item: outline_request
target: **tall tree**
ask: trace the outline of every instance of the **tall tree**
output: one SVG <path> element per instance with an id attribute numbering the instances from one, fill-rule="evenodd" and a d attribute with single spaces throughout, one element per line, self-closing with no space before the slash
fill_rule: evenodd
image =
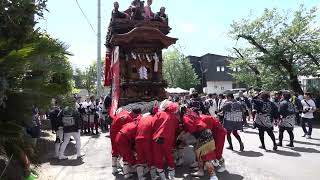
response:
<path id="1" fill-rule="evenodd" d="M 32 107 L 36 106 L 43 109 L 48 108 L 53 97 L 70 93 L 72 89 L 72 68 L 66 56 L 71 54 L 66 51 L 68 47 L 58 40 L 51 37 L 45 33 L 41 33 L 40 30 L 34 30 L 34 26 L 38 19 L 42 17 L 42 12 L 46 10 L 46 0 L 18 0 L 14 1 L 4 0 L 0 4 L 0 105 L 0 153 L 19 161 L 24 168 L 25 176 L 30 175 L 29 162 L 30 158 L 34 163 L 37 157 L 34 152 L 35 148 L 30 142 L 30 137 L 25 134 L 25 128 L 31 127 L 32 123 Z"/>
<path id="2" fill-rule="evenodd" d="M 317 8 L 312 8 L 308 10 L 302 5 L 298 10 L 292 13 L 281 14 L 277 9 L 266 9 L 261 17 L 254 19 L 244 19 L 238 22 L 234 22 L 231 26 L 230 35 L 236 40 L 243 40 L 248 43 L 248 47 L 240 49 L 236 48 L 236 53 L 239 58 L 234 61 L 231 66 L 242 64 L 250 73 L 256 75 L 259 71 L 261 79 L 261 84 L 269 84 L 277 89 L 279 84 L 286 85 L 291 89 L 298 93 L 303 93 L 303 92 L 298 80 L 298 76 L 303 75 L 315 75 L 320 66 L 320 32 L 316 22 Z M 237 75 L 235 72 L 234 77 L 241 81 L 249 82 L 252 79 Z"/>
<path id="3" fill-rule="evenodd" d="M 76 67 L 75 72 L 73 78 L 73 79 L 75 82 L 75 87 L 79 89 L 86 89 L 88 92 L 88 96 L 96 94 L 97 90 L 96 91 L 97 77 L 97 65 L 96 61 L 93 61 L 92 64 L 90 64 L 83 72 L 81 69 L 77 68 Z M 101 80 L 103 83 L 104 79 L 104 70 L 103 65 L 104 67 L 104 61 L 102 61 L 101 73 L 102 77 Z M 102 89 L 103 87 L 104 86 L 99 87 Z"/>
<path id="4" fill-rule="evenodd" d="M 164 54 L 163 70 L 163 74 L 165 79 L 168 83 L 170 87 L 179 87 L 185 89 L 189 89 L 193 87 L 194 87 L 200 83 L 200 81 L 191 64 L 189 60 L 176 48 L 172 50 L 166 51 Z"/>
<path id="5" fill-rule="evenodd" d="M 85 88 L 84 83 L 85 75 L 83 71 L 81 69 L 77 68 L 74 70 L 73 79 L 75 83 L 75 88 L 80 89 L 81 89 Z"/>

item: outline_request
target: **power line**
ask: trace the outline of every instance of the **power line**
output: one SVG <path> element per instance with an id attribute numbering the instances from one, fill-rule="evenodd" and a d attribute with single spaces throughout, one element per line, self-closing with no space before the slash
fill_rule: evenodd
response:
<path id="1" fill-rule="evenodd" d="M 79 3 L 78 4 L 78 0 L 75 0 L 78 7 L 82 13 L 85 18 L 87 22 L 90 26 L 92 30 L 95 34 L 96 36 L 97 34 L 92 25 L 90 21 L 82 9 Z"/>

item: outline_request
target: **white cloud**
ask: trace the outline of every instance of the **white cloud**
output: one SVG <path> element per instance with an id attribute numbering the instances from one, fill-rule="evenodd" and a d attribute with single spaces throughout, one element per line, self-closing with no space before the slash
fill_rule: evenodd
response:
<path id="1" fill-rule="evenodd" d="M 196 25 L 192 23 L 183 23 L 180 25 L 181 31 L 188 33 L 193 33 L 197 31 L 198 31 L 198 29 Z"/>

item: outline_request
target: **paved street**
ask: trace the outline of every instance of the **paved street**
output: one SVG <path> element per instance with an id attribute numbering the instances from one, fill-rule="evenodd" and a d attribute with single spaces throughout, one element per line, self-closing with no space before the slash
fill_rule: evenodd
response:
<path id="1" fill-rule="evenodd" d="M 245 152 L 238 152 L 239 146 L 235 139 L 233 140 L 236 151 L 225 150 L 224 155 L 226 162 L 228 172 L 224 173 L 218 175 L 219 179 L 224 180 L 239 180 L 243 179 L 262 180 L 299 180 L 303 179 L 310 180 L 318 180 L 320 175 L 319 169 L 320 165 L 320 129 L 314 129 L 313 136 L 314 139 L 309 140 L 301 137 L 302 131 L 300 127 L 295 129 L 295 148 L 278 147 L 280 149 L 276 152 L 271 151 L 272 147 L 271 141 L 268 135 L 265 135 L 266 143 L 267 151 L 259 149 L 258 146 L 260 145 L 257 130 L 247 129 L 241 133 L 245 146 Z M 86 136 L 82 136 L 82 149 L 87 155 L 81 160 L 77 160 L 75 156 L 75 149 L 72 143 L 69 144 L 67 153 L 71 160 L 60 162 L 54 160 L 44 163 L 41 169 L 41 174 L 40 179 L 45 180 L 103 180 L 122 179 L 121 175 L 116 178 L 111 174 L 111 164 L 110 143 L 108 134 L 104 133 L 96 137 Z M 176 176 L 178 180 L 187 179 L 193 179 L 187 175 L 189 169 L 185 168 L 177 170 Z M 285 132 L 284 144 L 288 143 L 288 136 Z M 208 177 L 204 177 L 203 179 L 208 179 Z M 277 131 L 275 136 L 278 136 Z"/>

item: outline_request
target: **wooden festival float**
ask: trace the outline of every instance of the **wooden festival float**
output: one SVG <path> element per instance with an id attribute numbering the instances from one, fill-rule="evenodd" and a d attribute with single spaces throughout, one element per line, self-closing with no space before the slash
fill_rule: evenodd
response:
<path id="1" fill-rule="evenodd" d="M 141 102 L 160 101 L 166 98 L 165 88 L 167 84 L 163 78 L 162 69 L 163 58 L 162 57 L 162 50 L 177 42 L 177 38 L 172 38 L 167 36 L 171 28 L 165 23 L 161 21 L 151 20 L 138 20 L 130 18 L 112 18 L 108 30 L 106 41 L 107 52 L 106 63 L 106 72 L 110 67 L 110 74 L 106 76 L 107 80 L 110 79 L 106 85 L 111 85 L 112 97 L 112 102 L 110 115 L 114 115 L 117 108 L 132 103 Z"/>

